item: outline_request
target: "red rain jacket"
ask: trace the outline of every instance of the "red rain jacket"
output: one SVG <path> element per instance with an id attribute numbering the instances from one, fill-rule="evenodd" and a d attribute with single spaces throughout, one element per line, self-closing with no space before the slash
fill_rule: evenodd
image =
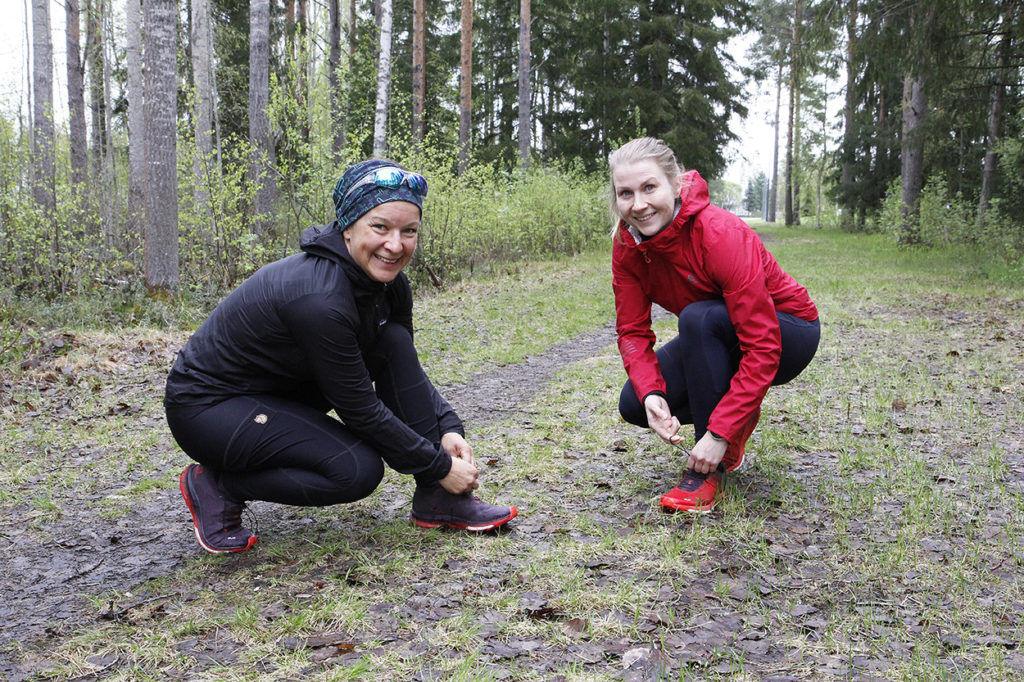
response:
<path id="1" fill-rule="evenodd" d="M 783 271 L 752 229 L 739 217 L 710 203 L 707 184 L 695 170 L 684 174 L 680 210 L 671 224 L 649 240 L 638 241 L 623 222 L 613 248 L 613 282 L 617 319 L 618 345 L 628 377 L 641 401 L 653 392 L 665 392 L 665 384 L 654 351 L 656 337 L 650 326 L 652 301 L 676 315 L 691 303 L 704 300 L 723 300 L 737 333 L 743 357 L 728 390 L 712 413 L 708 428 L 732 443 L 762 401 L 777 372 L 781 351 L 781 340 L 776 311 L 785 312 L 811 322 L 819 315 L 805 288 Z"/>

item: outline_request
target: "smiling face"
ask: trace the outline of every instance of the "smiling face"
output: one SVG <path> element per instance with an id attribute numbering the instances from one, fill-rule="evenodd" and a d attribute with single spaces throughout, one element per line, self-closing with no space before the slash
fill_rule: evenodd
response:
<path id="1" fill-rule="evenodd" d="M 619 164 L 613 171 L 611 177 L 615 193 L 615 207 L 619 217 L 643 235 L 649 237 L 656 234 L 671 222 L 675 214 L 675 202 L 680 193 L 682 176 L 670 179 L 656 162 L 651 159 Z"/>
<path id="2" fill-rule="evenodd" d="M 402 201 L 391 201 L 376 206 L 356 220 L 343 234 L 350 255 L 369 277 L 379 282 L 391 282 L 409 262 L 416 248 L 420 223 L 420 209 L 413 203 Z"/>

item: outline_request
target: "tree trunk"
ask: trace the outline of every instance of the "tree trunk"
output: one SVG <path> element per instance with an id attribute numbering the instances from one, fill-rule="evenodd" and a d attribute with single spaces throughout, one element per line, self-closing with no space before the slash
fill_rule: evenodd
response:
<path id="1" fill-rule="evenodd" d="M 531 144 L 532 120 L 530 106 L 531 96 L 530 83 L 531 55 L 531 0 L 520 0 L 519 66 L 518 83 L 518 141 L 520 162 L 524 169 L 528 169 L 530 164 L 530 148 Z"/>
<path id="2" fill-rule="evenodd" d="M 1014 14 L 1013 10 L 1004 10 L 1002 21 L 1002 33 L 998 50 L 998 66 L 991 85 L 991 91 L 985 156 L 983 164 L 982 180 L 977 215 L 977 224 L 979 228 L 984 226 L 985 218 L 991 199 L 998 159 L 996 148 L 1000 138 L 1003 115 L 1006 84 L 1008 80 L 1012 41 L 1011 28 Z"/>
<path id="3" fill-rule="evenodd" d="M 33 55 L 31 50 L 25 50 L 25 66 L 24 70 L 27 99 L 27 107 L 30 112 L 34 112 L 33 83 L 33 72 L 32 63 Z M 32 117 L 29 115 L 27 128 L 29 147 L 34 149 L 34 133 L 32 123 Z M 32 44 L 30 32 L 31 21 L 26 20 L 24 24 L 24 29 L 25 33 L 24 37 L 26 46 Z M 23 0 L 24 4 L 24 16 L 31 17 L 30 10 L 29 0 Z M 19 117 L 19 124 L 23 119 Z"/>
<path id="4" fill-rule="evenodd" d="M 823 113 L 820 119 L 822 127 L 822 150 L 818 165 L 816 181 L 816 196 L 815 227 L 821 230 L 822 198 L 822 192 L 823 180 L 826 164 L 828 157 L 828 132 L 827 115 Z"/>
<path id="5" fill-rule="evenodd" d="M 425 123 L 424 119 L 425 97 L 425 0 L 414 0 L 413 4 L 412 89 L 412 136 L 417 149 L 421 148 L 425 137 Z"/>
<path id="6" fill-rule="evenodd" d="M 258 234 L 265 233 L 269 226 L 273 204 L 278 193 L 273 173 L 276 157 L 267 108 L 269 103 L 269 52 L 270 0 L 250 0 L 249 132 L 254 151 L 252 163 L 252 178 L 256 186 L 254 201 L 254 231 Z"/>
<path id="7" fill-rule="evenodd" d="M 356 0 L 345 0 L 347 8 L 348 20 L 348 34 L 347 49 L 349 60 L 350 66 L 355 55 L 356 49 L 356 25 L 357 21 L 356 6 Z"/>
<path id="8" fill-rule="evenodd" d="M 218 172 L 214 153 L 215 145 L 213 78 L 213 50 L 210 5 L 209 0 L 192 0 L 192 33 L 191 38 L 194 87 L 194 113 L 196 154 L 193 168 L 195 176 L 194 191 L 197 212 L 203 215 L 209 215 L 210 188 Z"/>
<path id="9" fill-rule="evenodd" d="M 111 68 L 113 61 L 112 54 L 115 48 L 111 12 L 105 9 L 101 22 L 101 46 L 103 57 L 104 147 L 103 162 L 102 225 L 105 242 L 108 247 L 114 247 L 120 231 L 118 225 L 120 217 L 116 210 L 117 203 L 117 178 L 113 138 L 110 132 L 112 127 Z"/>
<path id="10" fill-rule="evenodd" d="M 856 29 L 859 11 L 858 0 L 850 0 L 846 26 L 847 36 L 846 90 L 844 104 L 844 128 L 841 157 L 841 185 L 844 198 L 852 195 L 855 135 L 854 128 L 854 116 L 856 103 L 855 80 L 856 75 L 855 68 Z M 851 201 L 845 200 L 841 217 L 842 222 L 845 227 L 851 227 L 852 220 Z"/>
<path id="11" fill-rule="evenodd" d="M 179 283 L 177 173 L 176 158 L 176 88 L 168 86 L 177 81 L 177 63 L 176 0 L 145 0 L 145 71 L 144 106 L 146 122 L 145 153 L 147 168 L 145 183 L 146 202 L 145 239 L 146 288 L 154 295 L 166 295 L 177 290 Z"/>
<path id="12" fill-rule="evenodd" d="M 49 0 L 33 0 L 32 11 L 32 46 L 34 95 L 33 108 L 33 195 L 36 202 L 44 212 L 54 238 L 54 246 L 59 247 L 55 231 L 55 174 L 54 147 L 55 133 L 53 115 L 53 51 L 50 30 Z"/>
<path id="13" fill-rule="evenodd" d="M 793 169 L 792 173 L 793 201 L 793 225 L 800 225 L 801 199 L 801 183 L 802 163 L 801 159 L 802 147 L 802 125 L 801 120 L 802 106 L 802 99 L 799 84 L 795 94 L 795 106 L 793 136 Z"/>
<path id="14" fill-rule="evenodd" d="M 777 68 L 776 87 L 776 103 L 773 127 L 774 132 L 773 149 L 772 169 L 768 207 L 768 222 L 773 223 L 776 221 L 778 187 L 777 189 L 778 177 L 779 133 L 782 83 L 782 64 L 780 63 Z"/>
<path id="15" fill-rule="evenodd" d="M 791 42 L 790 47 L 789 102 L 788 113 L 785 170 L 785 225 L 794 225 L 793 184 L 795 114 L 797 93 L 799 86 L 799 52 L 800 0 L 795 0 Z"/>
<path id="16" fill-rule="evenodd" d="M 344 145 L 344 131 L 343 102 L 339 71 L 341 67 L 341 9 L 340 0 L 329 0 L 329 41 L 328 74 L 330 110 L 329 123 L 332 140 L 331 150 L 335 162 L 340 161 Z"/>
<path id="17" fill-rule="evenodd" d="M 373 141 L 373 157 L 382 158 L 386 155 L 387 147 L 387 131 L 391 70 L 392 24 L 392 0 L 382 0 L 380 16 L 381 21 L 378 62 L 376 102 Z"/>
<path id="18" fill-rule="evenodd" d="M 145 196 L 143 188 L 146 171 L 145 154 L 143 57 L 142 53 L 141 8 L 141 0 L 126 0 L 126 42 L 128 121 L 128 150 L 129 162 L 128 213 L 129 231 L 137 236 L 144 231 L 145 204 Z"/>
<path id="19" fill-rule="evenodd" d="M 471 139 L 472 111 L 472 49 L 473 27 L 473 0 L 462 0 L 461 9 L 461 41 L 460 64 L 460 106 L 458 164 L 458 172 L 460 176 L 468 170 L 469 151 Z"/>
<path id="20" fill-rule="evenodd" d="M 927 99 L 922 76 L 907 74 L 904 79 L 902 110 L 902 138 L 901 159 L 902 203 L 901 207 L 902 221 L 900 228 L 900 242 L 904 244 L 913 244 L 919 241 L 918 213 L 920 196 L 923 186 L 923 150 L 924 144 L 922 127 L 927 114 Z"/>
<path id="21" fill-rule="evenodd" d="M 84 96 L 84 74 L 81 57 L 80 30 L 80 9 L 79 0 L 65 0 L 68 108 L 69 112 L 69 140 L 72 181 L 76 188 L 76 193 L 88 180 L 87 141 Z"/>
<path id="22" fill-rule="evenodd" d="M 309 47 L 307 38 L 308 24 L 307 0 L 297 0 L 295 7 L 295 22 L 292 40 L 292 48 L 294 63 L 294 81 L 291 85 L 292 96 L 300 107 L 306 109 L 306 117 L 296 122 L 299 140 L 304 144 L 308 143 L 310 127 L 309 100 L 307 72 L 309 67 Z"/>
<path id="23" fill-rule="evenodd" d="M 104 0 L 87 0 L 86 8 L 87 16 L 86 62 L 89 79 L 89 103 L 91 114 L 91 173 L 94 194 L 98 195 L 102 193 L 103 161 L 106 147 L 104 77 L 104 58 L 102 42 L 102 19 L 104 11 Z"/>

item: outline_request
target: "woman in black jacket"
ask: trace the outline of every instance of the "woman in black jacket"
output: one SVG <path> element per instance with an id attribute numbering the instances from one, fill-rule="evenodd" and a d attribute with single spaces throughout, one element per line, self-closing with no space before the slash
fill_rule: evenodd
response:
<path id="1" fill-rule="evenodd" d="M 367 160 L 348 169 L 334 187 L 335 222 L 308 229 L 302 236 L 300 253 L 266 265 L 225 298 L 181 350 L 167 380 L 165 405 L 169 427 L 180 447 L 199 464 L 188 465 L 180 476 L 180 489 L 190 511 L 200 545 L 209 552 L 236 552 L 251 548 L 258 538 L 240 524 L 245 501 L 260 500 L 296 505 L 322 506 L 358 500 L 370 494 L 382 480 L 385 465 L 416 478 L 411 517 L 416 525 L 482 531 L 499 527 L 517 515 L 516 507 L 488 505 L 474 497 L 478 471 L 460 419 L 425 376 L 413 345 L 412 300 L 408 279 L 402 271 L 414 253 L 427 181 L 387 160 Z M 341 420 L 328 416 L 331 408 Z"/>

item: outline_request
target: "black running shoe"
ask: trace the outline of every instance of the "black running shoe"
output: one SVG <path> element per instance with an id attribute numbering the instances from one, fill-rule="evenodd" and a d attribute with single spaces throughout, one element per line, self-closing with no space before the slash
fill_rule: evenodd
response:
<path id="1" fill-rule="evenodd" d="M 186 467 L 179 477 L 179 486 L 185 502 L 192 516 L 195 534 L 201 547 L 211 553 L 239 552 L 249 549 L 256 543 L 258 538 L 241 525 L 241 515 L 244 505 L 227 497 L 210 474 L 202 465 L 193 464 Z"/>
<path id="2" fill-rule="evenodd" d="M 502 526 L 517 515 L 517 507 L 490 505 L 478 499 L 471 492 L 458 495 L 450 493 L 439 486 L 417 486 L 413 498 L 411 520 L 415 525 L 426 528 L 446 527 L 474 532 L 488 531 Z"/>

